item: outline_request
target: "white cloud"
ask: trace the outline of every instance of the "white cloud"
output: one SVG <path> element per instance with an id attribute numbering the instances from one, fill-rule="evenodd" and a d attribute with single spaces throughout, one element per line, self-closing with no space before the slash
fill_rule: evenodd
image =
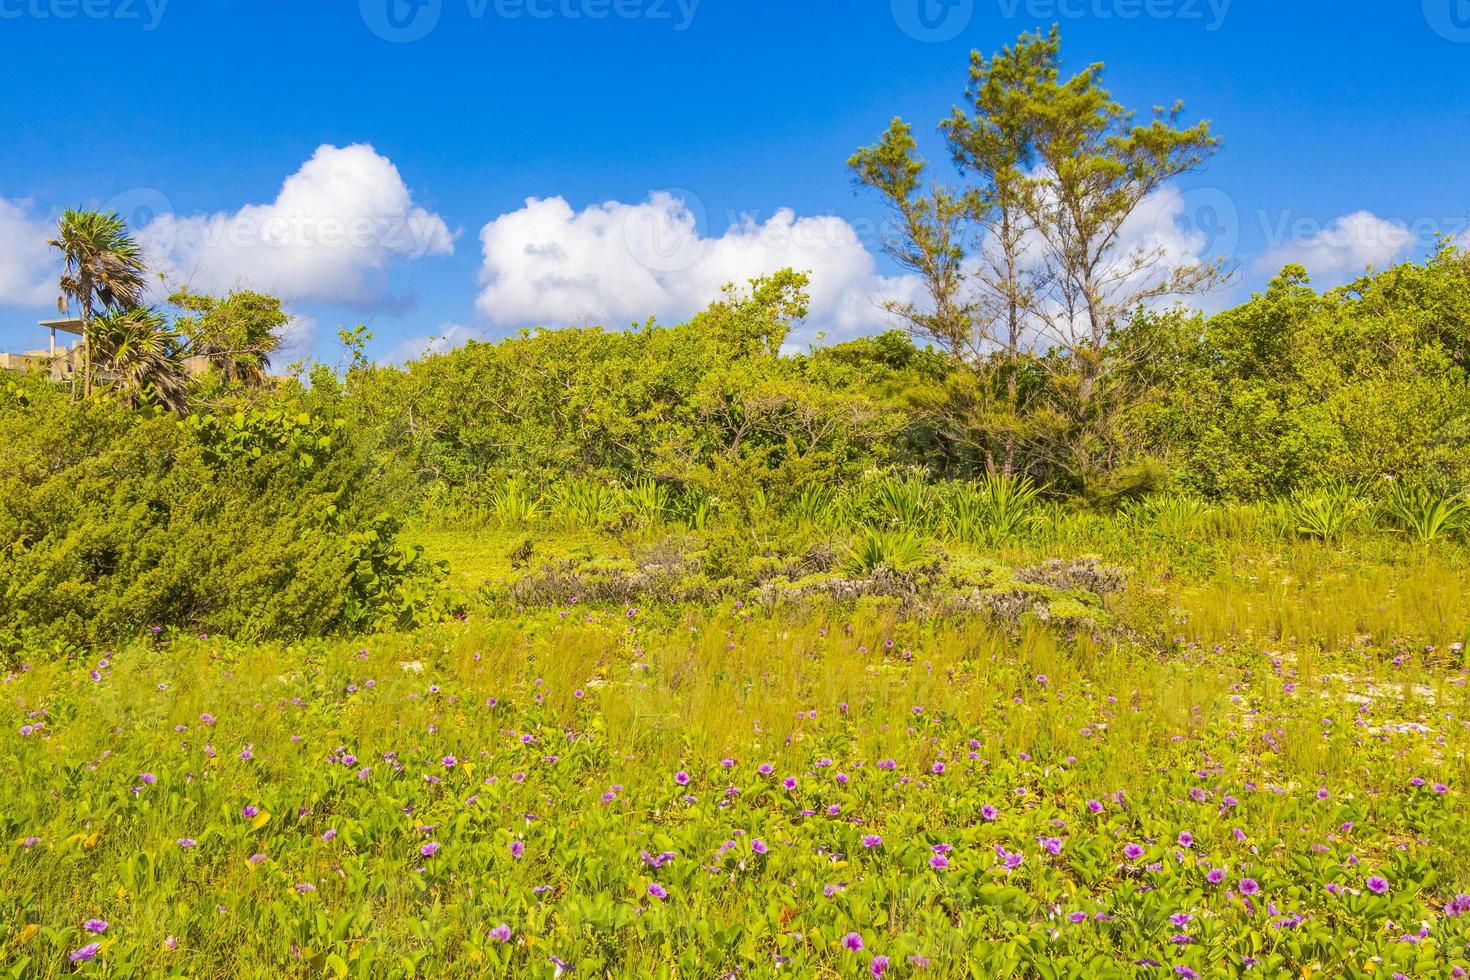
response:
<path id="1" fill-rule="evenodd" d="M 1289 240 L 1274 247 L 1256 263 L 1256 271 L 1273 274 L 1288 264 L 1301 264 L 1315 277 L 1331 277 L 1362 274 L 1370 266 L 1380 267 L 1396 262 L 1416 241 L 1414 233 L 1402 223 L 1384 219 L 1364 210 L 1336 218 L 1321 227 L 1292 227 Z"/>
<path id="2" fill-rule="evenodd" d="M 459 348 L 472 340 L 485 340 L 485 335 L 483 331 L 453 323 L 444 323 L 435 334 L 412 337 L 400 342 L 386 359 L 389 364 L 403 364 L 409 361 L 445 353 Z"/>
<path id="3" fill-rule="evenodd" d="M 881 306 L 888 299 L 924 304 L 923 288 L 915 275 L 881 275 L 874 255 L 852 224 L 833 216 L 801 217 L 785 208 L 764 221 L 745 215 L 717 238 L 699 231 L 698 203 L 661 191 L 638 205 L 612 201 L 575 211 L 562 197 L 528 199 L 524 207 L 493 220 L 481 230 L 483 288 L 476 303 L 481 313 L 501 327 L 595 323 L 619 326 L 653 315 L 666 322 L 685 319 L 717 298 L 724 283 L 738 283 L 788 267 L 811 273 L 811 315 L 791 341 L 799 347 L 823 332 L 834 342 L 896 325 Z M 1213 228 L 1196 227 L 1194 210 L 1213 209 L 1214 199 L 1196 201 L 1172 187 L 1146 200 L 1121 231 L 1121 249 L 1159 257 L 1165 264 L 1189 264 L 1234 249 L 1238 229 L 1231 218 L 1228 242 Z"/>
<path id="4" fill-rule="evenodd" d="M 575 211 L 564 198 L 527 199 L 524 207 L 494 219 L 481 230 L 483 289 L 476 304 L 481 313 L 502 327 L 591 323 L 620 326 L 654 316 L 666 322 L 682 320 L 716 300 L 724 283 L 742 283 L 787 267 L 811 273 L 811 315 L 797 340 L 809 339 L 815 331 L 825 331 L 839 340 L 886 322 L 879 305 L 887 297 L 914 292 L 912 280 L 878 275 L 875 261 L 851 224 L 837 217 L 799 217 L 786 208 L 764 221 L 744 215 L 719 237 L 704 236 L 688 200 L 660 191 L 638 205 L 612 201 Z"/>
<path id="5" fill-rule="evenodd" d="M 215 293 L 246 286 L 278 295 L 289 301 L 305 300 L 360 305 L 392 302 L 386 273 L 391 262 L 452 253 L 454 236 L 442 218 L 417 205 L 394 164 L 366 144 L 343 147 L 324 145 L 295 173 L 286 179 L 273 203 L 247 205 L 234 212 L 190 216 L 162 213 L 138 233 L 152 268 L 167 274 L 170 287 L 185 285 Z"/>
<path id="6" fill-rule="evenodd" d="M 58 293 L 57 281 L 60 273 L 59 255 L 47 244 L 57 231 L 54 222 L 33 214 L 30 202 L 23 200 L 16 201 L 0 198 L 0 305 L 23 306 L 54 306 Z"/>

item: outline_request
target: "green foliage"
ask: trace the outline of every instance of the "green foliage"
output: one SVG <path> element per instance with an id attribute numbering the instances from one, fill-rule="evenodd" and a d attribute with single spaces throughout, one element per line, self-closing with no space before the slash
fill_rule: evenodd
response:
<path id="1" fill-rule="evenodd" d="M 440 588 L 444 569 L 395 545 L 396 520 L 379 516 L 383 502 L 368 454 L 335 421 L 264 404 L 229 416 L 195 416 L 183 421 L 167 414 L 96 399 L 70 404 L 61 390 L 40 380 L 13 387 L 0 405 L 0 440 L 8 449 L 0 463 L 0 651 L 60 642 L 103 644 L 156 625 L 250 638 L 311 636 L 340 630 L 412 625 L 448 612 L 450 599 Z"/>
<path id="2" fill-rule="evenodd" d="M 1327 542 L 1338 542 L 1359 523 L 1368 511 L 1368 503 L 1356 487 L 1344 481 L 1331 481 L 1307 492 L 1299 493 L 1286 504 L 1294 530 L 1303 536 Z"/>
<path id="3" fill-rule="evenodd" d="M 542 514 L 542 501 L 525 482 L 515 479 L 508 479 L 493 487 L 490 492 L 490 504 L 497 523 L 503 528 L 522 528 L 534 522 Z"/>
<path id="4" fill-rule="evenodd" d="M 1041 491 L 1029 477 L 993 474 L 961 486 L 949 499 L 946 523 L 949 533 L 958 540 L 974 544 L 992 544 L 1021 537 L 1039 523 L 1038 503 Z"/>
<path id="5" fill-rule="evenodd" d="M 1462 497 L 1441 495 L 1422 487 L 1411 488 L 1394 483 L 1385 506 L 1387 514 L 1400 530 L 1426 545 L 1455 533 L 1465 531 L 1470 525 L 1470 503 Z"/>
<path id="6" fill-rule="evenodd" d="M 183 290 L 170 297 L 170 303 L 189 314 L 175 320 L 174 330 L 188 339 L 188 354 L 205 358 L 225 385 L 261 386 L 266 382 L 271 357 L 281 346 L 280 331 L 291 322 L 277 298 L 250 291 L 237 291 L 219 298 Z"/>
<path id="7" fill-rule="evenodd" d="M 923 563 L 928 555 L 922 540 L 910 531 L 869 529 L 860 534 L 844 559 L 843 571 L 852 576 L 869 576 L 883 568 L 899 573 L 906 572 Z"/>
<path id="8" fill-rule="evenodd" d="M 1278 498 L 1335 477 L 1373 486 L 1383 479 L 1455 487 L 1470 486 L 1470 260 L 1447 245 L 1426 264 L 1407 264 L 1322 295 L 1313 292 L 1301 267 L 1289 267 L 1251 302 L 1204 322 L 1196 318 L 1176 320 L 1168 331 L 1155 332 L 1154 355 L 1146 368 L 1154 377 L 1153 393 L 1133 414 L 1137 440 L 1166 460 L 1178 485 L 1207 497 Z"/>

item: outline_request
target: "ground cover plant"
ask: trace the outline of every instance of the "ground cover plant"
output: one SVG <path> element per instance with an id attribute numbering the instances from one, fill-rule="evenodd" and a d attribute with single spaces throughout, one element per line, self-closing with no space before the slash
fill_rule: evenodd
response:
<path id="1" fill-rule="evenodd" d="M 256 647 L 174 633 L 97 658 L 21 665 L 4 679 L 9 728 L 0 753 L 8 773 L 0 914 L 13 928 L 3 948 L 9 974 L 280 975 L 591 975 L 1070 976 L 1201 975 L 1448 976 L 1470 966 L 1470 868 L 1464 862 L 1467 680 L 1461 647 L 1376 641 L 1340 650 L 1259 648 L 1184 633 L 1154 650 L 1036 630 L 1019 636 L 971 621 L 912 621 L 879 604 L 766 616 L 733 604 L 703 617 L 575 608 L 351 643 Z"/>

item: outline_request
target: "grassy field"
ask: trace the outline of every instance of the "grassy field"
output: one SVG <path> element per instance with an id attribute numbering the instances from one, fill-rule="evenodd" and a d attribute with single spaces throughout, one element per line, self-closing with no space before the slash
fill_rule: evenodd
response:
<path id="1" fill-rule="evenodd" d="M 17 668 L 4 679 L 11 729 L 0 745 L 6 783 L 0 903 L 8 975 L 367 976 L 1067 976 L 1447 976 L 1469 966 L 1470 814 L 1466 808 L 1465 583 L 1453 556 L 1374 556 L 1306 545 L 1284 558 L 1222 553 L 1187 575 L 1184 561 L 1145 561 L 1111 609 L 1132 627 L 1067 638 L 1038 626 L 1006 631 L 978 619 L 907 618 L 883 603 L 765 611 L 732 600 L 710 609 L 569 607 L 487 616 L 415 633 L 285 647 L 247 646 L 170 634 L 107 655 Z M 453 555 L 469 588 L 509 573 L 502 546 L 481 539 Z"/>

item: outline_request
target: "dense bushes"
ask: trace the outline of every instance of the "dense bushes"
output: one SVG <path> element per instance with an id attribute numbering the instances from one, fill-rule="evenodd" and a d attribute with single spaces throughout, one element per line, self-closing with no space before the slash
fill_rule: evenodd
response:
<path id="1" fill-rule="evenodd" d="M 1181 313 L 1138 315 L 1117 337 L 1093 407 L 1108 403 L 1106 427 L 1051 439 L 1017 438 L 1014 473 L 977 472 L 947 409 L 960 367 L 895 333 L 795 354 L 781 352 L 789 327 L 805 311 L 805 278 L 790 272 L 759 280 L 682 326 L 546 331 L 428 358 L 402 369 L 371 364 L 361 354 L 364 331 L 348 333 L 353 365 L 343 374 L 317 364 L 306 379 L 256 388 L 216 376 L 184 418 L 103 393 L 77 401 L 42 380 L 11 383 L 0 401 L 0 648 L 47 642 L 103 643 L 156 625 L 280 638 L 417 623 L 447 612 L 442 568 L 397 543 L 399 522 L 411 518 L 456 528 L 493 526 L 525 539 L 527 558 L 561 560 L 534 540 L 547 530 L 652 538 L 679 528 L 698 536 L 699 574 L 637 574 L 609 589 L 630 595 L 738 594 L 811 575 L 798 559 L 816 549 L 830 557 L 822 570 L 862 576 L 927 565 L 927 546 L 989 551 L 1037 541 L 1074 556 L 1114 530 L 1209 546 L 1239 533 L 1278 543 L 1301 537 L 1331 542 L 1372 527 L 1424 543 L 1464 535 L 1470 522 L 1462 494 L 1470 475 L 1470 275 L 1464 255 L 1447 247 L 1428 264 L 1404 266 L 1319 297 L 1294 269 L 1249 303 L 1207 321 Z M 1082 437 L 1101 482 L 1083 486 L 1052 450 Z M 553 565 L 539 592 L 588 591 L 600 570 Z"/>
<path id="2" fill-rule="evenodd" d="M 198 416 L 184 421 L 158 411 L 130 411 L 107 399 L 70 404 L 64 392 L 41 382 L 7 385 L 0 414 L 0 441 L 7 449 L 0 467 L 0 650 L 57 642 L 105 643 L 154 626 L 171 626 L 250 637 L 293 637 L 416 621 L 441 607 L 440 568 L 395 543 L 396 520 L 379 512 L 386 502 L 368 474 L 372 465 L 350 433 L 323 419 L 260 405 L 226 417 Z"/>
<path id="3" fill-rule="evenodd" d="M 1157 379 L 1150 398 L 1135 415 L 1153 448 L 1168 460 L 1175 484 L 1210 497 L 1256 498 L 1285 496 L 1333 479 L 1370 485 L 1384 480 L 1462 490 L 1470 480 L 1470 258 L 1446 245 L 1428 264 L 1404 265 L 1319 296 L 1310 288 L 1304 269 L 1289 266 L 1262 295 L 1205 323 L 1193 318 L 1176 320 L 1148 367 Z"/>

